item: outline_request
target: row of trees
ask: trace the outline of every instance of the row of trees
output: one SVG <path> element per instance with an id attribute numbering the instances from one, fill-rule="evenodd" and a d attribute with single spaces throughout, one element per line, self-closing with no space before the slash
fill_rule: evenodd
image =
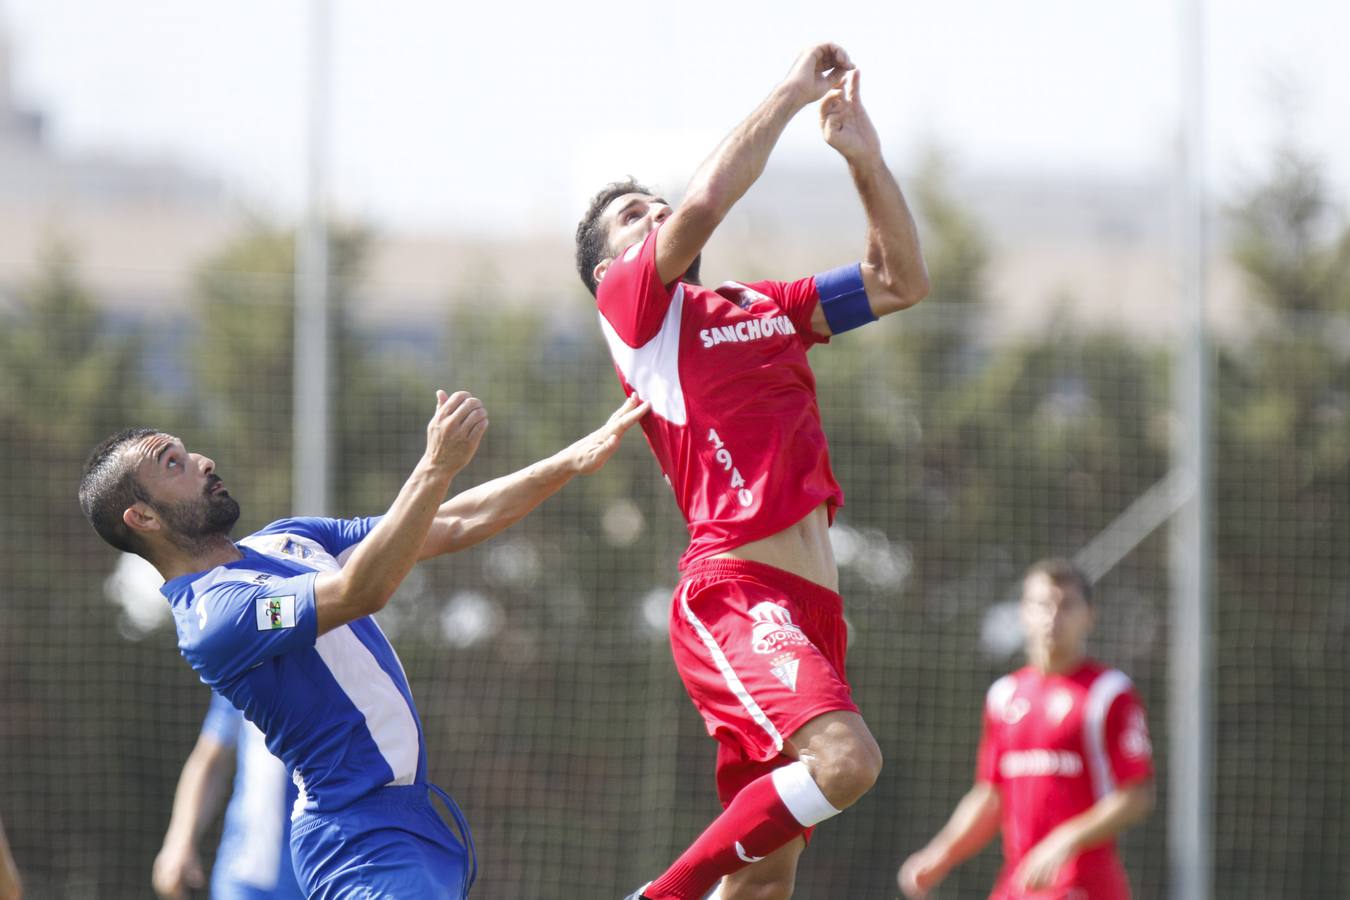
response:
<path id="1" fill-rule="evenodd" d="M 1167 348 L 1053 327 L 1034 339 L 990 343 L 979 330 L 990 247 L 932 170 L 915 187 L 935 294 L 916 311 L 812 353 L 839 477 L 849 495 L 837 532 L 853 635 L 849 673 L 889 760 L 876 792 L 819 834 L 800 878 L 802 896 L 882 896 L 901 853 L 926 839 L 969 781 L 983 688 L 1010 664 L 989 612 L 1032 558 L 1078 549 L 1169 469 Z M 102 436 L 133 421 L 160 423 L 212 454 L 244 505 L 243 529 L 286 513 L 290 494 L 292 235 L 260 225 L 206 262 L 180 318 L 110 322 L 78 280 L 73 255 L 55 250 L 0 315 L 0 593 L 0 758 L 13 777 L 0 781 L 0 811 L 36 896 L 143 896 L 177 773 L 207 698 L 174 651 L 170 627 L 130 641 L 100 586 L 112 563 L 80 517 L 72 496 L 83 453 Z M 667 859 L 711 813 L 711 748 L 669 665 L 659 609 L 683 543 L 681 523 L 644 448 L 628 446 L 603 473 L 567 490 L 501 540 L 418 572 L 382 620 L 397 642 L 426 720 L 434 776 L 458 795 L 478 831 L 483 897 L 619 895 Z M 1218 665 L 1217 885 L 1220 897 L 1336 897 L 1350 876 L 1343 849 L 1350 785 L 1345 706 L 1350 590 L 1350 236 L 1313 164 L 1288 153 L 1231 208 L 1234 255 L 1250 279 L 1252 317 L 1239 340 L 1218 348 L 1215 407 Z M 354 230 L 334 234 L 336 508 L 357 514 L 381 510 L 416 457 L 434 385 L 470 386 L 492 410 L 492 431 L 465 479 L 484 480 L 549 453 L 600 423 L 620 398 L 584 294 L 545 310 L 451 302 L 443 333 L 413 341 L 357 328 L 352 317 L 369 236 Z M 1152 536 L 1102 581 L 1099 653 L 1132 672 L 1151 704 L 1158 747 L 1165 748 L 1166 545 Z M 1161 812 L 1127 840 L 1127 859 L 1142 897 L 1164 894 L 1164 816 Z M 990 853 L 953 879 L 951 896 L 983 896 L 998 860 Z"/>

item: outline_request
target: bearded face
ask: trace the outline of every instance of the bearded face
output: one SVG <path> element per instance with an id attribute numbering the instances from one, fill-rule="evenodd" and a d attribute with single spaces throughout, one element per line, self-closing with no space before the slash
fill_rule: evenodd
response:
<path id="1" fill-rule="evenodd" d="M 213 538 L 228 534 L 240 516 L 240 505 L 221 485 L 221 479 L 213 474 L 208 476 L 205 487 L 201 495 L 190 500 L 158 503 L 152 505 L 168 527 L 173 542 L 188 551 L 206 544 Z"/>

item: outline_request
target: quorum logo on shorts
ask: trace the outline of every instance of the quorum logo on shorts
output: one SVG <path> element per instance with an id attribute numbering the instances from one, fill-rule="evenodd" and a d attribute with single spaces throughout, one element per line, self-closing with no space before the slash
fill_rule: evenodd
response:
<path id="1" fill-rule="evenodd" d="M 256 609 L 256 621 L 258 631 L 264 631 L 291 628 L 295 627 L 295 594 L 286 596 L 258 598 Z"/>
<path id="2" fill-rule="evenodd" d="M 777 653 L 790 646 L 810 644 L 799 627 L 792 622 L 790 612 L 781 605 L 766 600 L 749 609 L 749 615 L 755 622 L 752 628 L 752 647 L 757 654 Z"/>

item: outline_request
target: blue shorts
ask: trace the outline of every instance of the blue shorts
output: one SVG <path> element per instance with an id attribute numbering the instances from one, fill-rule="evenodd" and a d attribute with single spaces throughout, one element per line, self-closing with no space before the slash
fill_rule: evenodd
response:
<path id="1" fill-rule="evenodd" d="M 229 830 L 229 826 L 219 845 L 211 872 L 210 900 L 305 900 L 305 893 L 297 882 L 293 872 L 289 840 L 289 821 L 277 830 L 283 832 L 279 837 L 273 836 L 266 846 L 260 846 L 261 835 L 256 831 L 247 836 Z M 259 882 L 273 885 L 260 888 Z"/>
<path id="2" fill-rule="evenodd" d="M 385 787 L 333 813 L 303 814 L 292 824 L 291 846 L 296 878 L 308 891 L 309 900 L 463 900 L 476 876 L 476 862 L 467 823 L 451 798 L 432 784 Z M 465 840 L 456 835 L 436 811 L 429 796 L 432 789 L 444 799 Z"/>
<path id="3" fill-rule="evenodd" d="M 290 884 L 280 884 L 274 889 L 259 888 L 228 877 L 217 877 L 213 874 L 210 890 L 211 900 L 304 900 L 305 895 L 293 878 Z"/>

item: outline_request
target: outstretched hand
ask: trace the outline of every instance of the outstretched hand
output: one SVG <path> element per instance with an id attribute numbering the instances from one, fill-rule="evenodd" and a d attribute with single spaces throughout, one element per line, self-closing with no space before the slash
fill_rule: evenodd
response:
<path id="1" fill-rule="evenodd" d="M 186 900 L 191 890 L 205 888 L 206 879 L 199 855 L 193 847 L 166 844 L 154 860 L 152 872 L 152 885 L 156 895 L 163 900 Z M 0 892 L 0 897 L 8 896 Z"/>
<path id="2" fill-rule="evenodd" d="M 842 47 L 832 43 L 824 43 L 804 51 L 793 64 L 784 80 L 783 84 L 794 92 L 802 106 L 819 100 L 832 89 L 841 86 L 846 73 L 853 68 L 847 53 Z"/>
<path id="3" fill-rule="evenodd" d="M 443 390 L 437 390 L 437 409 L 427 427 L 427 440 L 426 459 L 437 467 L 455 474 L 465 467 L 473 457 L 489 424 L 486 411 L 479 399 L 461 390 L 448 396 Z"/>
<path id="4" fill-rule="evenodd" d="M 820 106 L 820 125 L 825 141 L 851 163 L 858 162 L 880 156 L 881 150 L 879 137 L 871 120 L 861 101 L 859 69 L 851 69 L 843 75 L 842 83 L 825 94 Z"/>
<path id="5" fill-rule="evenodd" d="M 946 873 L 942 864 L 941 853 L 932 847 L 927 847 L 913 854 L 904 862 L 897 875 L 898 885 L 905 896 L 911 900 L 925 900 L 931 890 L 942 881 Z"/>
<path id="6" fill-rule="evenodd" d="M 1060 833 L 1052 831 L 1033 847 L 1022 860 L 1011 880 L 1018 890 L 1031 892 L 1047 889 L 1053 886 L 1062 868 L 1074 856 L 1075 852 L 1071 842 Z"/>
<path id="7" fill-rule="evenodd" d="M 581 474 L 590 474 L 599 470 L 617 449 L 624 433 L 646 415 L 650 408 L 650 402 L 642 401 L 634 394 L 627 397 L 624 403 L 610 416 L 605 425 L 573 444 L 571 450 L 577 471 Z"/>

